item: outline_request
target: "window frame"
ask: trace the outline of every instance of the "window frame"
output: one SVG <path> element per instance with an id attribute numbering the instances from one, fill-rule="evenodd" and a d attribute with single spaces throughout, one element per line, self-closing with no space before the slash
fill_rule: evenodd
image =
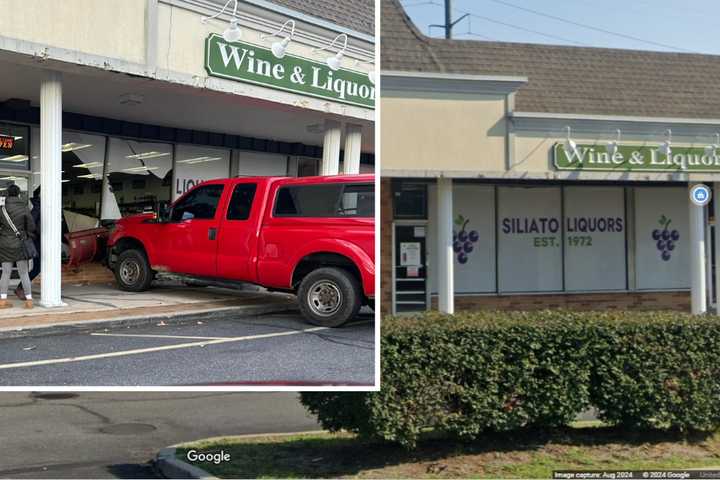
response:
<path id="1" fill-rule="evenodd" d="M 169 223 L 181 223 L 186 220 L 178 219 L 180 220 L 174 220 L 174 213 L 179 205 L 193 195 L 205 188 L 220 187 L 220 192 L 213 216 L 210 218 L 199 218 L 195 217 L 187 220 L 202 220 L 206 221 L 211 220 L 215 220 L 218 214 L 222 202 L 222 198 L 225 192 L 225 184 L 221 183 L 208 183 L 206 184 L 202 184 L 191 190 L 181 197 L 173 204 L 169 217 Z"/>
<path id="2" fill-rule="evenodd" d="M 294 214 L 277 214 L 277 207 L 280 194 L 283 189 L 304 188 L 309 187 L 336 186 L 340 187 L 339 193 L 336 198 L 334 204 L 333 211 L 337 212 L 339 206 L 342 201 L 345 191 L 348 186 L 365 185 L 374 189 L 375 185 L 371 182 L 332 182 L 324 183 L 279 185 L 274 194 L 273 203 L 271 214 L 273 218 L 318 218 L 341 219 L 366 219 L 375 217 L 375 213 L 373 210 L 373 215 L 368 216 L 348 215 L 337 214 L 324 216 L 312 215 L 303 215 L 302 212 Z"/>
<path id="3" fill-rule="evenodd" d="M 247 221 L 251 218 L 256 202 L 256 197 L 258 190 L 258 182 L 242 182 L 234 185 L 229 197 L 225 214 L 224 220 L 234 222 Z M 251 200 L 249 209 L 246 218 L 230 218 L 229 216 L 231 211 L 233 198 L 237 189 L 241 187 L 246 187 L 251 185 L 253 188 Z"/>

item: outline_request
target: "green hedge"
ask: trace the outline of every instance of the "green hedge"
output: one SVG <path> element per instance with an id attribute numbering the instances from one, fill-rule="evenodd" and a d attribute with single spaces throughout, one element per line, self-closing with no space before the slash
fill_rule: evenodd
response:
<path id="1" fill-rule="evenodd" d="M 663 314 L 658 316 L 645 316 L 634 321 L 600 321 L 594 328 L 596 337 L 592 380 L 590 384 L 592 404 L 600 410 L 600 417 L 607 422 L 632 427 L 711 431 L 720 427 L 720 320 L 716 317 L 701 318 L 675 314 Z"/>
<path id="2" fill-rule="evenodd" d="M 555 311 L 534 312 L 477 312 L 448 316 L 436 314 L 384 319 L 382 330 L 381 391 L 368 393 L 302 393 L 302 402 L 330 430 L 344 429 L 397 442 L 411 448 L 425 431 L 463 438 L 476 438 L 486 431 L 506 431 L 526 427 L 553 427 L 568 424 L 590 405 L 599 408 L 602 420 L 620 425 L 689 430 L 712 430 L 720 427 L 720 320 L 716 317 L 698 318 L 676 313 L 590 313 Z"/>

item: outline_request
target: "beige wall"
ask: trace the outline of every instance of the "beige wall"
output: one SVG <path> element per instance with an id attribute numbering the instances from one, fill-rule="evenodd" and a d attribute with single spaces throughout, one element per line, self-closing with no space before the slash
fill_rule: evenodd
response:
<path id="1" fill-rule="evenodd" d="M 212 20 L 206 23 L 201 22 L 199 14 L 182 8 L 160 3 L 158 9 L 158 68 L 181 72 L 202 77 L 207 76 L 204 66 L 205 41 L 210 33 L 221 33 L 229 25 L 223 20 Z M 319 61 L 323 61 L 330 53 L 315 54 L 312 47 L 302 43 L 296 39 L 288 45 L 287 53 Z M 263 32 L 251 29 L 242 25 L 242 36 L 241 41 L 269 48 L 277 38 L 262 39 Z M 352 60 L 346 58 L 343 67 L 365 72 L 369 71 L 369 66 L 364 64 L 354 65 Z"/>
<path id="2" fill-rule="evenodd" d="M 0 0 L 0 35 L 7 37 L 93 54 L 119 58 L 127 61 L 140 63 L 144 62 L 145 34 L 145 18 L 146 0 L 122 0 L 122 2 L 102 0 Z"/>
<path id="3" fill-rule="evenodd" d="M 391 170 L 496 171 L 505 169 L 506 145 L 505 95 L 449 95 L 433 93 L 431 98 L 424 98 L 387 95 L 384 91 L 381 102 L 382 136 L 382 168 Z"/>

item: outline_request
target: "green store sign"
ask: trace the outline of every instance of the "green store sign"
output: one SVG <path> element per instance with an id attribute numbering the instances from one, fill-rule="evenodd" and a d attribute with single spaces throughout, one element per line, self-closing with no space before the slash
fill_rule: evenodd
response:
<path id="1" fill-rule="evenodd" d="M 373 109 L 375 105 L 375 87 L 365 73 L 343 69 L 333 71 L 326 64 L 319 62 L 288 54 L 281 59 L 276 58 L 270 49 L 242 42 L 227 42 L 218 34 L 212 34 L 206 39 L 205 54 L 205 66 L 209 75 L 263 86 L 267 87 Z"/>
<path id="2" fill-rule="evenodd" d="M 556 143 L 553 148 L 554 156 L 554 165 L 559 170 L 584 171 L 615 171 L 630 172 L 634 171 L 655 172 L 720 172 L 720 157 L 717 152 L 708 154 L 705 148 L 681 147 L 672 146 L 669 154 L 661 153 L 658 149 L 658 145 L 636 146 L 618 145 L 616 151 L 611 155 L 606 145 L 578 144 L 574 151 L 567 152 L 563 143 Z"/>

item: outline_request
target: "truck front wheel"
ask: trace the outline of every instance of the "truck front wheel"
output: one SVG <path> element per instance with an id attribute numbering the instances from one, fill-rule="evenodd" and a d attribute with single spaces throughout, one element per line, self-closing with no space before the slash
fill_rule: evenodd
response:
<path id="1" fill-rule="evenodd" d="M 114 271 L 117 282 L 121 290 L 133 292 L 140 292 L 148 289 L 154 277 L 154 273 L 150 267 L 148 260 L 144 252 L 136 249 L 129 249 L 121 252 L 118 257 Z"/>
<path id="2" fill-rule="evenodd" d="M 298 293 L 299 306 L 302 313 L 309 322 L 316 325 L 328 327 L 338 327 L 356 316 L 361 306 L 361 289 L 359 283 L 355 277 L 345 270 L 337 268 L 321 268 L 311 272 L 302 280 Z"/>

